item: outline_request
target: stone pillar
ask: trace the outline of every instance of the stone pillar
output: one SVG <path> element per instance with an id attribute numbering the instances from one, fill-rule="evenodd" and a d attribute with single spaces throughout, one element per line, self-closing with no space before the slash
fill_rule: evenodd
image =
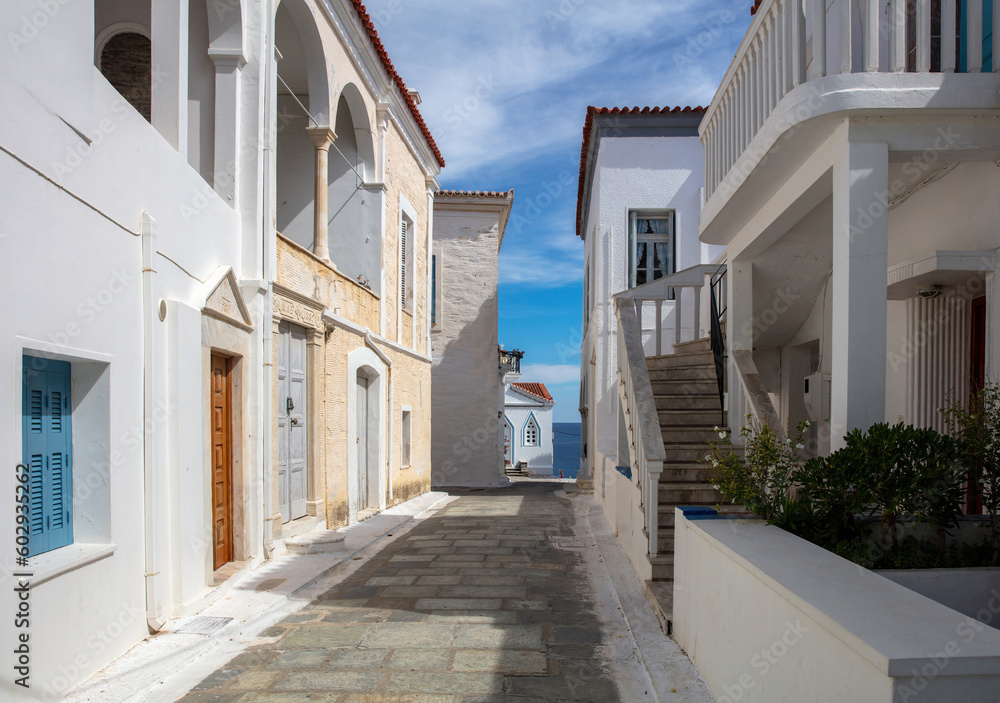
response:
<path id="1" fill-rule="evenodd" d="M 246 62 L 241 50 L 210 49 L 209 53 L 215 65 L 215 102 L 214 107 L 215 123 L 214 146 L 214 189 L 223 199 L 233 207 L 237 207 L 240 137 L 240 87 L 241 71 Z"/>
<path id="2" fill-rule="evenodd" d="M 885 421 L 886 368 L 888 196 L 888 146 L 884 143 L 853 142 L 846 136 L 843 145 L 838 148 L 833 167 L 832 355 L 831 421 L 831 451 L 844 446 L 843 435 L 855 428 L 867 429 L 871 424 Z"/>
<path id="3" fill-rule="evenodd" d="M 315 146 L 315 151 L 314 242 L 313 253 L 319 258 L 325 261 L 330 262 L 328 240 L 328 182 L 329 178 L 328 165 L 329 147 L 337 137 L 330 127 L 316 127 L 307 130 Z"/>
<path id="4" fill-rule="evenodd" d="M 325 446 L 325 370 L 324 366 L 325 348 L 325 331 L 321 329 L 311 329 L 307 339 L 307 357 L 308 369 L 307 404 L 309 415 L 309 422 L 307 442 L 307 514 L 311 516 L 326 517 L 325 503 L 326 487 Z"/>

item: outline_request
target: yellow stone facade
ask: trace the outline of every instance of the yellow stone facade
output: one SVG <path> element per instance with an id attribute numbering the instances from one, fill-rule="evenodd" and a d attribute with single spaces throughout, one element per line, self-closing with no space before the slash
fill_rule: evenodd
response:
<path id="1" fill-rule="evenodd" d="M 389 360 L 379 394 L 386 407 L 380 418 L 383 503 L 387 508 L 431 490 L 431 366 L 428 332 L 429 201 L 426 175 L 393 121 L 385 131 L 385 175 L 383 193 L 385 212 L 382 247 L 383 289 L 380 297 L 297 244 L 279 235 L 273 311 L 274 347 L 272 362 L 277 369 L 280 339 L 279 326 L 285 320 L 307 331 L 307 363 L 308 411 L 306 448 L 308 517 L 325 517 L 329 528 L 341 527 L 358 518 L 349 501 L 351 454 L 360 438 L 351 436 L 349 396 L 357 390 L 348 355 L 365 348 Z M 414 258 L 412 268 L 414 299 L 412 316 L 399 305 L 399 248 L 400 194 L 417 217 L 411 234 Z M 278 418 L 273 418 L 273 506 L 279 503 L 278 462 L 280 448 Z M 410 409 L 410 466 L 402 466 L 402 409 Z M 272 527 L 275 540 L 292 533 L 289 522 L 283 525 L 277 508 L 273 510 Z M 274 373 L 274 408 L 280 407 L 278 373 Z"/>

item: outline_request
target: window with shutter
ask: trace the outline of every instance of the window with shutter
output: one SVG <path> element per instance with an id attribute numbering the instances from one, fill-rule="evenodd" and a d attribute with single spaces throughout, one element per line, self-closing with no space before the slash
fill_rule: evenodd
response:
<path id="1" fill-rule="evenodd" d="M 72 518 L 72 439 L 70 390 L 71 366 L 68 362 L 23 356 L 23 463 L 28 467 L 30 498 L 30 531 L 29 554 L 33 556 L 73 543 Z"/>
<path id="2" fill-rule="evenodd" d="M 408 274 L 407 239 L 407 222 L 404 218 L 401 223 L 400 244 L 401 267 L 400 268 L 400 282 L 401 304 L 405 309 L 407 301 Z"/>

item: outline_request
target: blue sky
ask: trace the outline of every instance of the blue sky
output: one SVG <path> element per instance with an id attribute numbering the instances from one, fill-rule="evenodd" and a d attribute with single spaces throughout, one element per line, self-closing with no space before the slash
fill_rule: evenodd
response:
<path id="1" fill-rule="evenodd" d="M 397 0 L 368 0 L 365 5 L 396 67 L 409 87 L 420 92 L 420 109 L 448 164 L 439 178 L 444 188 L 471 190 L 515 190 L 515 202 L 500 254 L 500 341 L 506 348 L 524 349 L 523 380 L 545 383 L 556 399 L 555 422 L 578 422 L 583 243 L 574 235 L 581 140 L 587 106 L 679 106 L 708 105 L 750 21 L 750 0 Z"/>

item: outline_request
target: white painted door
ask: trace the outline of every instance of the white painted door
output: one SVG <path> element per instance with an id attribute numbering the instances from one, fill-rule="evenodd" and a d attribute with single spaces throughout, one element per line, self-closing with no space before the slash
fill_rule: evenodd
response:
<path id="1" fill-rule="evenodd" d="M 367 377 L 359 373 L 357 377 L 357 435 L 356 439 L 357 451 L 358 479 L 358 511 L 364 510 L 369 507 L 368 489 L 368 464 L 369 460 L 368 451 L 369 419 L 369 381 Z"/>
<path id="2" fill-rule="evenodd" d="M 279 438 L 279 507 L 283 523 L 306 515 L 307 481 L 306 440 L 306 391 L 306 330 L 283 321 L 279 327 L 279 391 L 278 414 Z"/>

